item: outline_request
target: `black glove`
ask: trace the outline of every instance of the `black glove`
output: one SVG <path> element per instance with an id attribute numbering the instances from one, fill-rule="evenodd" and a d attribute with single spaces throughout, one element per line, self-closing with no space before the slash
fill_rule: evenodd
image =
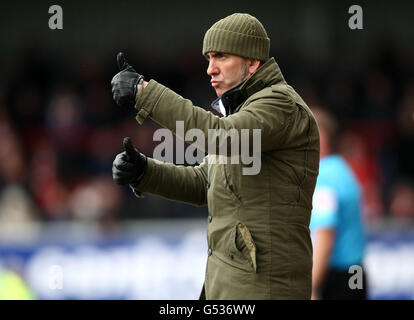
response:
<path id="1" fill-rule="evenodd" d="M 138 182 L 138 178 L 140 178 L 144 172 L 147 166 L 147 157 L 141 153 L 133 146 L 130 138 L 126 137 L 123 141 L 123 144 L 125 151 L 117 155 L 113 163 L 112 171 L 113 179 L 117 184 L 122 185 L 134 184 Z"/>
<path id="2" fill-rule="evenodd" d="M 117 105 L 123 107 L 134 107 L 135 104 L 137 85 L 144 77 L 136 72 L 134 68 L 128 64 L 122 52 L 119 52 L 117 56 L 117 61 L 120 72 L 118 73 L 112 78 L 111 83 L 112 88 L 113 98 Z"/>

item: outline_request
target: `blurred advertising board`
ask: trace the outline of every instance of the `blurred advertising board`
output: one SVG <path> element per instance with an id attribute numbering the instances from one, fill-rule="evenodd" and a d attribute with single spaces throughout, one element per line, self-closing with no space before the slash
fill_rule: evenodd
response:
<path id="1" fill-rule="evenodd" d="M 0 269 L 10 268 L 18 271 L 34 294 L 36 299 L 122 299 L 175 300 L 198 299 L 203 282 L 207 252 L 205 221 L 194 220 L 175 220 L 169 221 L 132 222 L 109 234 L 103 234 L 95 228 L 83 225 L 71 226 L 65 224 L 41 229 L 24 241 L 7 241 L 0 239 Z M 365 262 L 369 287 L 368 291 L 371 299 L 414 299 L 414 232 L 373 231 L 369 236 Z"/>

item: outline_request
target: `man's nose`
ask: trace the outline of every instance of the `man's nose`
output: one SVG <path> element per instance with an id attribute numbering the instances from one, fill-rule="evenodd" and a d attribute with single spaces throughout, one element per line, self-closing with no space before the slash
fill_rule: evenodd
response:
<path id="1" fill-rule="evenodd" d="M 218 68 L 214 62 L 215 61 L 210 60 L 209 63 L 209 65 L 207 69 L 207 73 L 209 76 L 216 75 L 219 73 L 219 69 Z"/>

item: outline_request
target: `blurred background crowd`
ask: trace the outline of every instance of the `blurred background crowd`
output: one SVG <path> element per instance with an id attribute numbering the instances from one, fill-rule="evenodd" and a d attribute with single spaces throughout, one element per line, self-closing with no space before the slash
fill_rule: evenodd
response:
<path id="1" fill-rule="evenodd" d="M 350 3 L 345 1 L 331 2 L 314 2 L 298 1 L 288 4 L 255 4 L 244 1 L 221 3 L 192 4 L 180 3 L 138 4 L 134 1 L 122 1 L 114 7 L 96 1 L 63 3 L 63 30 L 49 30 L 48 2 L 19 2 L 3 7 L 1 15 L 0 72 L 0 224 L 77 220 L 98 223 L 108 230 L 124 219 L 156 218 L 206 217 L 206 209 L 171 202 L 151 196 L 137 200 L 128 187 L 119 187 L 112 181 L 111 172 L 112 162 L 116 154 L 122 151 L 122 138 L 129 136 L 141 151 L 150 156 L 157 143 L 152 136 L 158 125 L 148 120 L 140 127 L 135 120 L 135 110 L 123 110 L 116 106 L 111 97 L 110 80 L 117 71 L 116 52 L 123 50 L 131 64 L 148 79 L 153 78 L 193 101 L 195 105 L 208 109 L 215 96 L 206 73 L 207 63 L 201 54 L 203 34 L 214 21 L 235 11 L 248 12 L 258 17 L 265 26 L 271 39 L 271 55 L 275 57 L 288 83 L 294 87 L 309 105 L 325 107 L 333 112 L 340 125 L 337 148 L 354 170 L 364 190 L 363 212 L 369 224 L 387 220 L 414 223 L 414 154 L 411 149 L 414 141 L 414 89 L 413 28 L 408 28 L 410 3 L 361 2 L 364 13 L 364 30 L 350 30 L 348 24 Z"/>
<path id="2" fill-rule="evenodd" d="M 206 74 L 207 62 L 201 54 L 204 33 L 217 20 L 235 12 L 247 12 L 257 17 L 264 25 L 271 40 L 271 51 L 287 80 L 311 107 L 322 107 L 332 112 L 339 124 L 336 149 L 352 167 L 363 189 L 363 213 L 369 237 L 366 261 L 371 290 L 370 297 L 375 299 L 394 298 L 413 299 L 414 226 L 414 117 L 414 32 L 412 21 L 413 3 L 408 1 L 296 1 L 238 0 L 193 2 L 120 0 L 115 3 L 92 0 L 63 2 L 17 0 L 1 4 L 0 13 L 0 299 L 11 297 L 49 299 L 119 298 L 134 299 L 194 299 L 199 293 L 204 271 L 206 207 L 197 207 L 173 202 L 149 195 L 138 200 L 128 187 L 120 187 L 113 182 L 111 170 L 113 159 L 122 149 L 122 139 L 128 135 L 140 150 L 150 157 L 158 142 L 152 138 L 158 124 L 148 120 L 141 126 L 135 121 L 136 111 L 118 108 L 112 99 L 110 81 L 117 72 L 116 53 L 123 51 L 131 65 L 147 79 L 155 79 L 206 110 L 216 97 Z M 350 5 L 359 4 L 363 11 L 363 29 L 351 30 L 348 26 Z M 53 3 L 62 7 L 63 30 L 49 29 L 49 8 Z M 60 267 L 64 272 L 64 285 L 53 282 Z M 21 275 L 28 287 L 20 280 L 16 275 Z"/>

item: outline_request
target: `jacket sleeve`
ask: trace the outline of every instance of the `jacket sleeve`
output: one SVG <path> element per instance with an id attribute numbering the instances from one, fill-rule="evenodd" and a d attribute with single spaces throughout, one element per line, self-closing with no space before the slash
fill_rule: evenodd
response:
<path id="1" fill-rule="evenodd" d="M 207 169 L 208 165 L 205 157 L 202 163 L 198 166 L 180 166 L 169 163 L 164 163 L 155 159 L 148 158 L 148 167 L 142 179 L 138 184 L 131 187 L 136 195 L 140 197 L 142 192 L 146 192 L 160 196 L 168 199 L 187 203 L 200 206 L 207 204 Z"/>
<path id="2" fill-rule="evenodd" d="M 151 79 L 141 96 L 139 96 L 135 107 L 139 111 L 136 118 L 141 125 L 148 116 L 153 120 L 162 126 L 172 131 L 183 140 L 185 137 L 180 136 L 176 129 L 176 121 L 183 121 L 185 131 L 196 128 L 202 130 L 205 138 L 203 145 L 206 149 L 209 144 L 208 138 L 209 129 L 223 129 L 227 132 L 232 129 L 237 130 L 239 138 L 243 134 L 242 129 L 250 129 L 244 131 L 249 138 L 249 151 L 252 152 L 252 144 L 254 132 L 253 129 L 260 129 L 261 152 L 264 152 L 282 147 L 291 124 L 292 113 L 295 111 L 294 104 L 290 96 L 281 92 L 272 92 L 272 88 L 268 88 L 268 95 L 261 93 L 260 97 L 251 96 L 239 112 L 221 118 L 202 108 L 194 106 L 191 101 L 182 97 L 166 87 Z M 226 152 L 230 152 L 230 144 L 228 139 Z M 216 149 L 214 153 L 218 154 L 219 149 L 219 145 L 216 145 Z M 239 144 L 239 155 L 242 149 Z M 212 150 L 208 149 L 208 152 L 212 154 Z M 238 139 L 238 143 L 243 139 Z"/>

